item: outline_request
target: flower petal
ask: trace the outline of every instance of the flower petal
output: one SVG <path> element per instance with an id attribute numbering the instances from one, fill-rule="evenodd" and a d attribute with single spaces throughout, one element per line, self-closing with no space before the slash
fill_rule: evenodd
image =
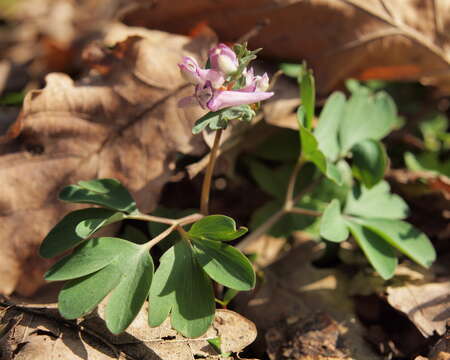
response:
<path id="1" fill-rule="evenodd" d="M 209 56 L 212 69 L 228 74 L 232 73 L 236 71 L 239 64 L 238 60 L 236 55 L 232 49 L 226 45 L 222 43 L 209 50 Z"/>
<path id="2" fill-rule="evenodd" d="M 212 111 L 216 111 L 228 107 L 240 105 L 256 103 L 267 99 L 273 96 L 275 94 L 272 92 L 254 92 L 232 91 L 216 91 L 213 97 L 207 104 L 208 109 Z"/>

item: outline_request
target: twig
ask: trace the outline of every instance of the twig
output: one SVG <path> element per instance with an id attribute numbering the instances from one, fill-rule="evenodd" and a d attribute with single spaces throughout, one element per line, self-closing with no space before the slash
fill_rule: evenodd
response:
<path id="1" fill-rule="evenodd" d="M 293 195 L 298 174 L 304 163 L 304 161 L 302 157 L 300 157 L 298 161 L 296 163 L 290 177 L 287 188 L 285 201 L 284 206 L 284 210 L 289 210 L 293 207 L 294 203 Z"/>
<path id="2" fill-rule="evenodd" d="M 257 23 L 257 24 L 246 33 L 239 38 L 236 42 L 237 43 L 242 43 L 246 41 L 248 41 L 259 34 L 263 28 L 269 25 L 270 21 L 269 19 L 265 18 Z"/>
<path id="3" fill-rule="evenodd" d="M 214 168 L 217 156 L 218 149 L 219 147 L 221 135 L 223 130 L 219 128 L 216 132 L 213 146 L 210 153 L 209 162 L 206 171 L 202 186 L 201 198 L 200 203 L 200 211 L 202 215 L 207 215 L 209 210 L 209 202 L 211 183 Z"/>
<path id="4" fill-rule="evenodd" d="M 311 216 L 318 217 L 322 216 L 323 213 L 319 211 L 309 209 L 294 207 L 290 208 L 292 209 L 287 210 L 287 212 L 292 213 L 298 214 Z"/>

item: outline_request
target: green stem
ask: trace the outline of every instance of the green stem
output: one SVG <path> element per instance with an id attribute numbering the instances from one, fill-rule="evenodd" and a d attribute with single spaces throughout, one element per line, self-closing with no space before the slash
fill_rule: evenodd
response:
<path id="1" fill-rule="evenodd" d="M 288 211 L 293 207 L 294 203 L 294 195 L 295 185 L 298 175 L 299 172 L 303 166 L 305 162 L 301 156 L 298 161 L 296 163 L 290 177 L 287 188 L 285 201 L 284 205 L 284 209 Z"/>
<path id="2" fill-rule="evenodd" d="M 202 186 L 202 189 L 200 203 L 200 211 L 202 215 L 207 215 L 209 211 L 209 202 L 211 183 L 214 168 L 221 137 L 222 129 L 216 131 L 213 147 L 212 147 L 210 155 L 209 160 Z"/>
<path id="3" fill-rule="evenodd" d="M 286 212 L 298 214 L 311 216 L 318 217 L 322 216 L 323 213 L 322 212 L 304 208 L 293 207 Z"/>

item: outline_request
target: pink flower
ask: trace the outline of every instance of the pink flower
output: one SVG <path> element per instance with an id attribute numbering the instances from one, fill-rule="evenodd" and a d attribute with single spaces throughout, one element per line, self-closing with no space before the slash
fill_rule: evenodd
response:
<path id="1" fill-rule="evenodd" d="M 266 92 L 269 85 L 269 79 L 267 74 L 260 76 L 255 76 L 252 68 L 245 70 L 240 74 L 236 73 L 239 65 L 239 61 L 236 55 L 231 48 L 223 44 L 220 44 L 209 51 L 209 56 L 211 69 L 204 69 L 200 67 L 195 59 L 188 57 L 184 57 L 182 62 L 178 65 L 183 76 L 186 80 L 195 85 L 195 90 L 194 95 L 181 99 L 178 104 L 181 107 L 193 105 L 200 105 L 203 109 L 207 109 L 211 111 L 217 111 L 229 107 L 256 103 L 267 99 L 273 96 L 274 92 Z M 232 88 L 242 82 L 242 76 L 246 83 L 239 89 Z M 235 73 L 234 78 L 228 75 Z"/>
<path id="2" fill-rule="evenodd" d="M 220 87 L 224 83 L 225 79 L 223 75 L 219 72 L 215 70 L 205 69 L 200 68 L 197 62 L 194 58 L 188 57 L 184 57 L 182 63 L 178 64 L 181 73 L 184 79 L 195 85 L 206 83 L 204 82 L 209 81 L 216 87 Z"/>
<path id="3" fill-rule="evenodd" d="M 212 70 L 213 69 L 221 72 L 227 75 L 234 73 L 238 69 L 239 63 L 236 55 L 233 50 L 224 44 L 220 43 L 209 51 L 209 57 Z"/>
<path id="4" fill-rule="evenodd" d="M 209 81 L 202 85 L 197 85 L 194 96 L 181 99 L 178 105 L 182 107 L 193 105 L 197 103 L 204 109 L 207 109 L 211 111 L 217 111 L 227 107 L 237 106 L 239 105 L 256 103 L 267 99 L 273 96 L 274 92 L 266 92 L 244 91 L 239 90 L 233 91 L 214 89 Z"/>

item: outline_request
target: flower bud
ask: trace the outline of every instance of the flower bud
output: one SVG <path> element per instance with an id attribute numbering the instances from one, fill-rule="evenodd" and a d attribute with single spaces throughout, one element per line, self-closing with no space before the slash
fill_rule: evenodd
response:
<path id="1" fill-rule="evenodd" d="M 233 50 L 224 44 L 220 44 L 215 47 L 211 49 L 209 53 L 211 66 L 212 69 L 219 71 L 227 75 L 234 73 L 238 68 L 239 63 L 236 55 Z"/>
<path id="2" fill-rule="evenodd" d="M 266 91 L 269 87 L 269 78 L 266 72 L 262 76 L 258 76 L 256 82 L 256 91 L 261 92 L 262 92 Z"/>

